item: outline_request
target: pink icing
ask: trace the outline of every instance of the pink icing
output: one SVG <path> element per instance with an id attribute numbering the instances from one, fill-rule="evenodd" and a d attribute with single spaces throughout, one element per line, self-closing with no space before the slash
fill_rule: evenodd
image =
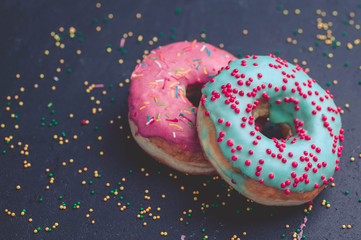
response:
<path id="1" fill-rule="evenodd" d="M 196 130 L 196 107 L 186 97 L 184 93 L 187 86 L 199 83 L 203 84 L 207 82 L 217 73 L 220 68 L 225 66 L 231 60 L 236 58 L 229 53 L 206 43 L 194 42 L 179 42 L 167 45 L 154 50 L 143 60 L 141 64 L 138 64 L 132 74 L 129 99 L 129 116 L 130 120 L 134 121 L 138 127 L 138 133 L 144 137 L 153 137 L 157 136 L 174 143 L 181 144 L 182 148 L 191 151 L 197 151 L 201 150 Z"/>

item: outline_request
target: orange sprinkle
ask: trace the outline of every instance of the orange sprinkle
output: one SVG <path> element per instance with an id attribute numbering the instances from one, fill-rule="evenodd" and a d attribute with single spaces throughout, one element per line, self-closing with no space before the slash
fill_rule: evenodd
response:
<path id="1" fill-rule="evenodd" d="M 169 125 L 172 126 L 174 126 L 182 130 L 183 130 L 183 127 L 179 126 L 180 125 L 170 123 Z"/>
<path id="2" fill-rule="evenodd" d="M 149 97 L 153 97 L 157 98 L 161 97 L 158 95 L 148 94 Z"/>
<path id="3" fill-rule="evenodd" d="M 195 44 L 197 41 L 198 40 L 194 39 L 191 46 L 193 48 Z"/>
<path id="4" fill-rule="evenodd" d="M 133 78 L 139 77 L 144 75 L 143 74 L 139 74 L 137 75 L 132 75 L 132 79 Z"/>
<path id="5" fill-rule="evenodd" d="M 141 106 L 139 110 L 141 110 L 145 108 L 146 108 L 146 106 L 142 106 L 142 108 Z"/>
<path id="6" fill-rule="evenodd" d="M 163 61 L 163 54 L 161 52 L 159 56 L 160 61 Z"/>

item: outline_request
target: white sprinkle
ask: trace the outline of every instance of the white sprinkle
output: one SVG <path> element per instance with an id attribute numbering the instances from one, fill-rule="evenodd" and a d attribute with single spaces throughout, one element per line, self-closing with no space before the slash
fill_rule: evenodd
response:
<path id="1" fill-rule="evenodd" d="M 204 50 L 206 46 L 204 44 L 200 50 L 202 52 Z"/>
<path id="2" fill-rule="evenodd" d="M 161 67 L 161 65 L 156 59 L 155 62 L 159 67 L 160 69 Z"/>
<path id="3" fill-rule="evenodd" d="M 55 76 L 52 78 L 56 81 L 59 81 L 59 78 L 56 76 Z"/>
<path id="4" fill-rule="evenodd" d="M 174 131 L 173 134 L 173 138 L 176 138 L 176 135 Z"/>
<path id="5" fill-rule="evenodd" d="M 155 80 L 155 82 L 163 82 L 165 80 L 163 79 L 157 79 L 159 80 Z"/>
<path id="6" fill-rule="evenodd" d="M 148 125 L 155 120 L 154 119 L 153 117 L 151 120 L 146 123 L 146 125 Z"/>

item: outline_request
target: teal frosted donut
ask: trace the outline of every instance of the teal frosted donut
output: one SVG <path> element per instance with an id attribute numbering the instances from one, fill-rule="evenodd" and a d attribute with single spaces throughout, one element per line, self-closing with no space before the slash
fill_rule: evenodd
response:
<path id="1" fill-rule="evenodd" d="M 327 90 L 322 89 L 300 66 L 294 65 L 272 55 L 267 56 L 251 56 L 231 62 L 211 81 L 206 84 L 202 90 L 203 94 L 199 108 L 197 120 L 198 133 L 201 144 L 206 156 L 226 181 L 243 195 L 257 202 L 267 205 L 299 205 L 312 199 L 330 182 L 334 181 L 333 174 L 338 168 L 339 159 L 343 147 L 339 143 L 343 141 L 343 131 L 341 127 L 340 108 L 335 106 L 332 94 Z M 279 139 L 274 137 L 270 139 L 261 133 L 266 117 L 275 124 L 279 124 L 283 137 Z"/>

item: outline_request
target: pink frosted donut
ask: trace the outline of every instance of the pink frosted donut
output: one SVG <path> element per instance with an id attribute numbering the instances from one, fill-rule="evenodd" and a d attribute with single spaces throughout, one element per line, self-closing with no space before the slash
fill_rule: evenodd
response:
<path id="1" fill-rule="evenodd" d="M 234 56 L 227 52 L 206 43 L 199 43 L 195 40 L 191 42 L 179 42 L 160 47 L 154 50 L 137 65 L 131 76 L 131 82 L 129 100 L 129 122 L 132 134 L 136 142 L 149 154 L 154 158 L 165 164 L 182 172 L 193 174 L 210 174 L 216 172 L 211 164 L 204 158 L 197 134 L 196 123 L 197 107 L 199 103 L 201 86 L 212 78 L 220 68 L 225 66 Z"/>

